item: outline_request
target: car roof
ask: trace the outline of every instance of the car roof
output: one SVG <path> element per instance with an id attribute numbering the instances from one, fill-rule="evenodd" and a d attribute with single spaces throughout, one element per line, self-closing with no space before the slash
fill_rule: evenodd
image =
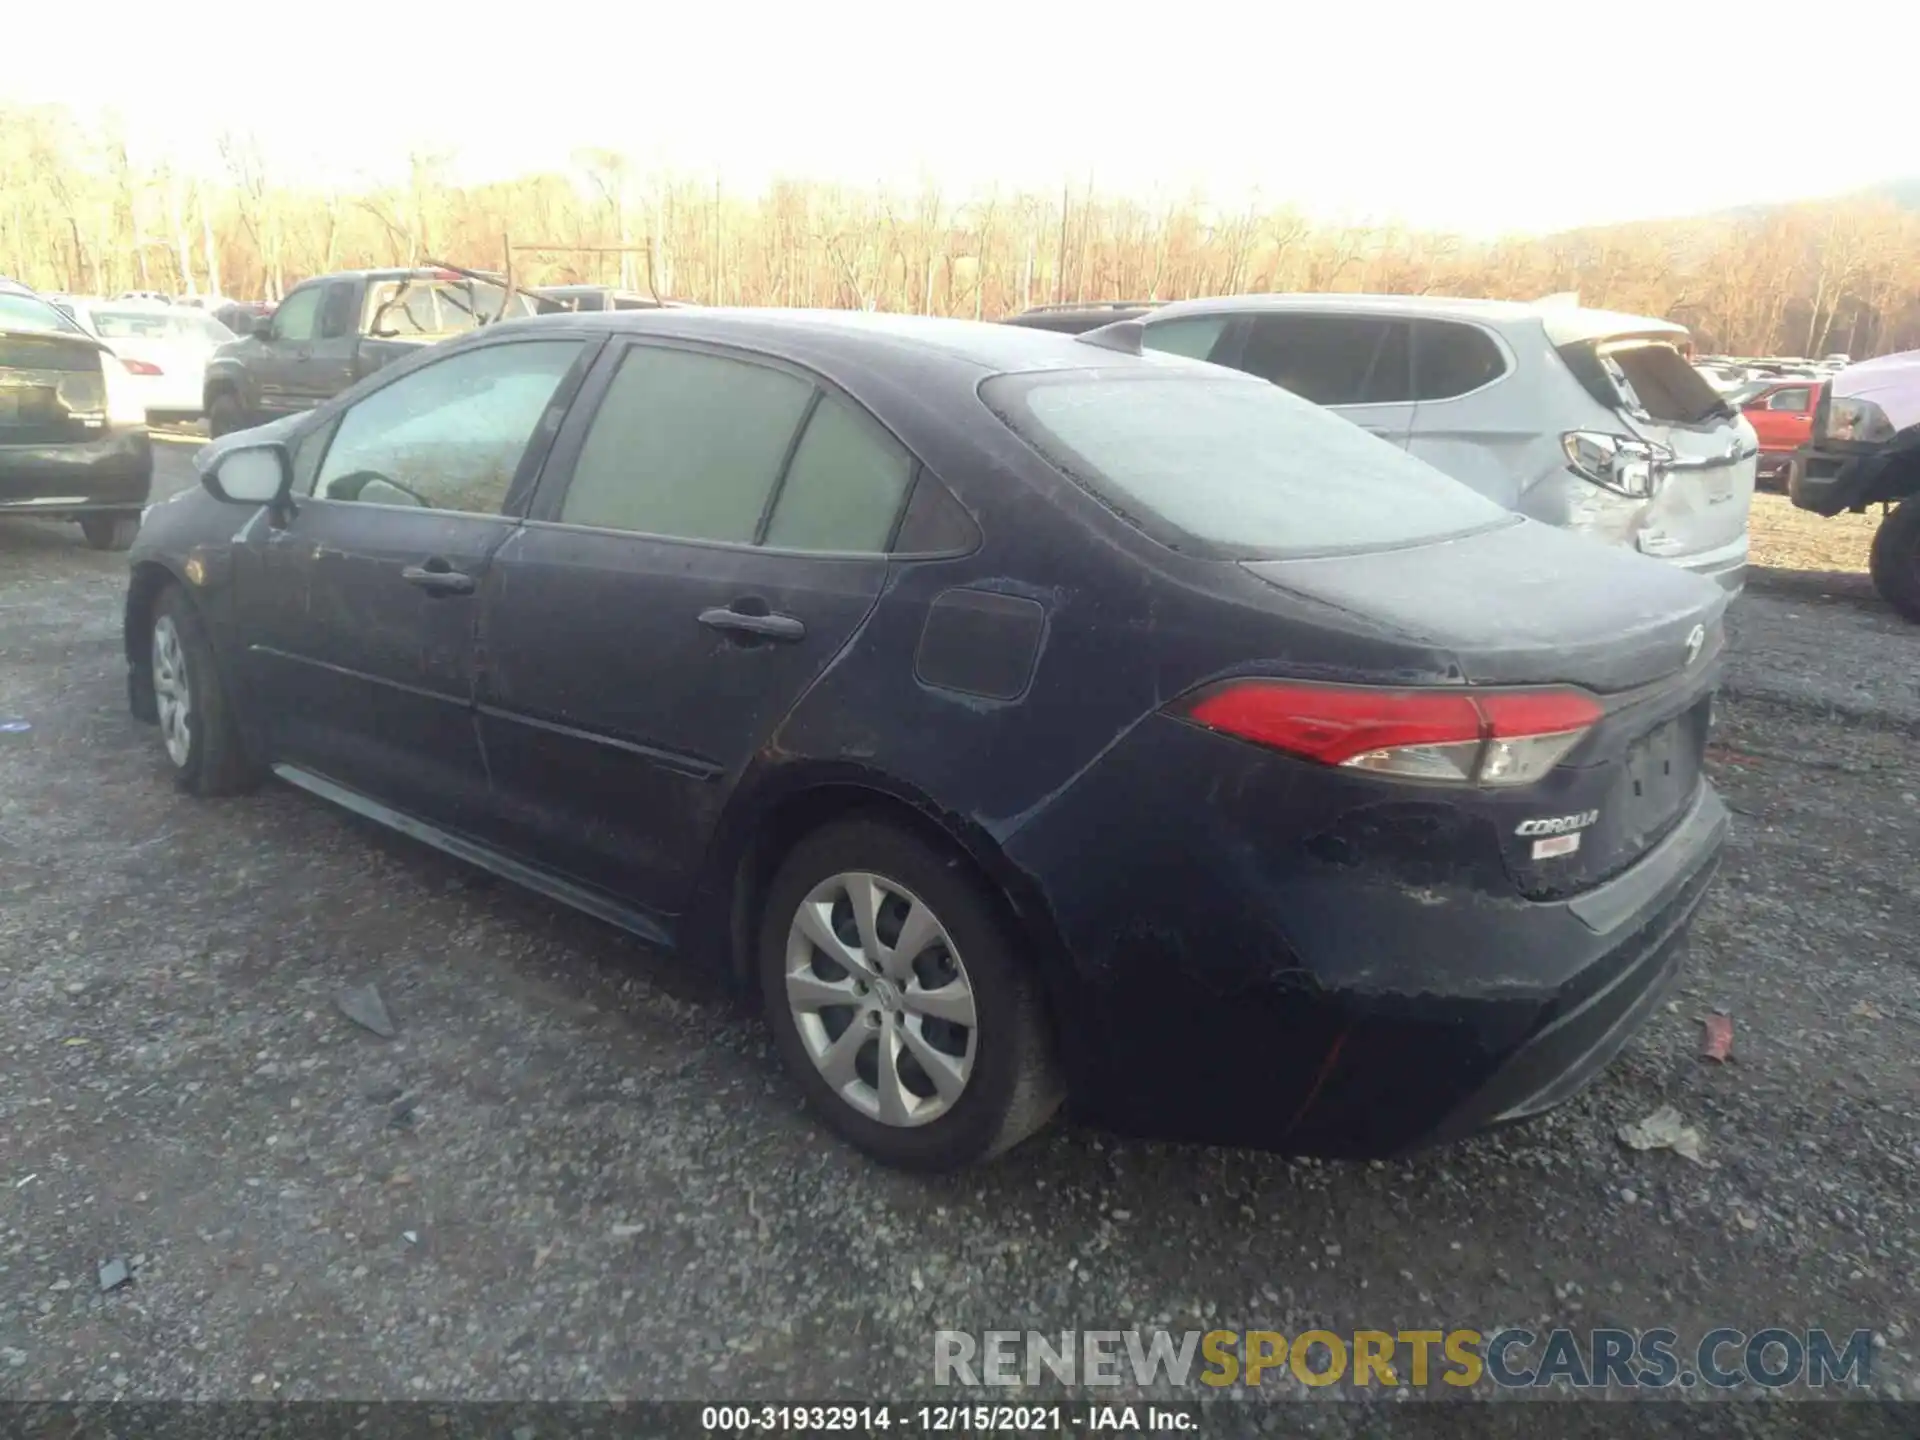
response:
<path id="1" fill-rule="evenodd" d="M 1686 336 L 1687 328 L 1672 321 L 1576 306 L 1458 297 L 1328 293 L 1293 293 L 1223 296 L 1175 302 L 1158 309 L 1150 319 L 1154 323 L 1181 316 L 1259 312 L 1324 312 L 1473 321 L 1494 326 L 1540 323 L 1552 344 L 1563 345 L 1612 336 L 1659 334 Z"/>
<path id="2" fill-rule="evenodd" d="M 1190 369 L 1199 362 L 1149 351 L 1138 355 L 1087 343 L 1082 338 L 1042 329 L 963 319 L 858 311 L 693 307 L 642 310 L 565 313 L 514 320 L 485 327 L 478 335 L 567 328 L 736 344 L 808 364 L 889 357 L 908 365 L 962 367 L 984 373 L 1134 367 Z"/>

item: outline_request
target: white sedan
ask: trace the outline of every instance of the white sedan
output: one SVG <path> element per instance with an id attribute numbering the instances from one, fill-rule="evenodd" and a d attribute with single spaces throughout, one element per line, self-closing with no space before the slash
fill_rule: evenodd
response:
<path id="1" fill-rule="evenodd" d="M 83 327 L 108 345 L 134 379 L 151 420 L 200 417 L 204 407 L 203 385 L 207 362 L 219 347 L 237 338 L 231 330 L 198 309 L 137 300 L 63 299 L 63 305 Z"/>

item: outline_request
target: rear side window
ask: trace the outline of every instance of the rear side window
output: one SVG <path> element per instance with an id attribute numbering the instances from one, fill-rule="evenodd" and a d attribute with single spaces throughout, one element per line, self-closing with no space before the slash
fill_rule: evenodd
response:
<path id="1" fill-rule="evenodd" d="M 1203 360 L 1209 359 L 1233 317 L 1226 315 L 1205 315 L 1171 319 L 1146 326 L 1143 343 L 1148 348 L 1167 353 Z"/>
<path id="2" fill-rule="evenodd" d="M 766 545 L 789 550 L 884 552 L 912 476 L 912 460 L 904 450 L 874 422 L 837 399 L 824 395 L 808 422 L 775 501 L 763 541 Z"/>
<path id="3" fill-rule="evenodd" d="M 1130 522 L 1173 549 L 1223 558 L 1273 558 L 1370 550 L 1424 542 L 1514 522 L 1507 511 L 1396 447 L 1284 390 L 1225 377 L 1080 372 L 1004 375 L 988 382 L 981 393 L 998 416 L 1060 470 Z"/>
<path id="4" fill-rule="evenodd" d="M 860 408 L 786 371 L 737 359 L 640 345 L 627 352 L 589 428 L 558 516 L 560 521 L 679 539 L 763 545 L 788 551 L 886 553 L 914 476 L 914 458 Z"/>
<path id="5" fill-rule="evenodd" d="M 670 537 L 753 544 L 800 423 L 812 399 L 813 386 L 787 372 L 713 355 L 641 346 L 627 351 L 589 429 L 560 510 L 561 521 Z"/>
<path id="6" fill-rule="evenodd" d="M 1334 406 L 1407 402 L 1412 397 L 1410 329 L 1405 321 L 1375 317 L 1328 314 L 1271 314 L 1253 319 L 1237 367 L 1317 404 Z"/>
<path id="7" fill-rule="evenodd" d="M 1443 321 L 1420 321 L 1416 333 L 1414 395 L 1420 401 L 1436 401 L 1459 397 L 1489 384 L 1506 372 L 1505 358 L 1498 344 L 1484 331 L 1475 326 Z"/>

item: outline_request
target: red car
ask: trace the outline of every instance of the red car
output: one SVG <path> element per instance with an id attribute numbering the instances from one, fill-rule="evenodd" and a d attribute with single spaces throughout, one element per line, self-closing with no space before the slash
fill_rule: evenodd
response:
<path id="1" fill-rule="evenodd" d="M 1814 415 L 1826 382 L 1802 377 L 1775 379 L 1739 401 L 1743 414 L 1755 430 L 1761 449 L 1756 479 L 1771 480 L 1784 486 L 1790 474 L 1795 453 L 1811 440 Z"/>

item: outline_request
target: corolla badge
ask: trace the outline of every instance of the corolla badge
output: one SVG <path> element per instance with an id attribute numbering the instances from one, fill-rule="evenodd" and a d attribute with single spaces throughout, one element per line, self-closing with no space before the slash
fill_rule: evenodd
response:
<path id="1" fill-rule="evenodd" d="M 1686 638 L 1686 665 L 1691 666 L 1701 655 L 1706 639 L 1705 625 L 1696 624 Z"/>

